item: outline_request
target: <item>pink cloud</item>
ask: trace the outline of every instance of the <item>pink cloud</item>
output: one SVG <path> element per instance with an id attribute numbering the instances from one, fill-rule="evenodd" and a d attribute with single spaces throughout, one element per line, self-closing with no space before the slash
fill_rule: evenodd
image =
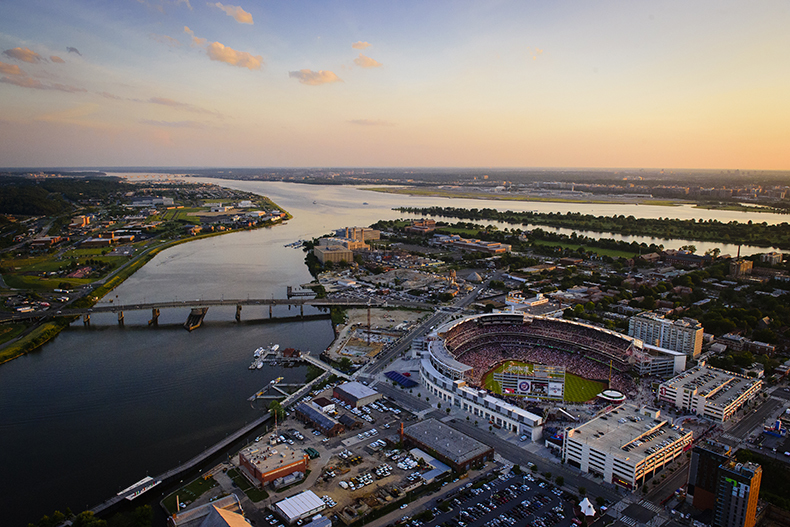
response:
<path id="1" fill-rule="evenodd" d="M 257 70 L 261 68 L 262 64 L 262 57 L 258 55 L 253 55 L 247 52 L 238 51 L 225 46 L 218 42 L 212 42 L 207 49 L 207 54 L 211 60 L 216 61 L 224 62 L 231 65 L 241 67 L 245 67 L 251 70 Z"/>
<path id="2" fill-rule="evenodd" d="M 314 71 L 307 69 L 301 69 L 303 70 L 289 72 L 289 77 L 298 79 L 300 83 L 308 85 L 314 86 L 337 82 L 343 82 L 334 72 L 324 70 Z"/>
<path id="3" fill-rule="evenodd" d="M 0 74 L 9 75 L 22 75 L 24 74 L 19 66 L 6 63 L 0 61 Z"/>
<path id="4" fill-rule="evenodd" d="M 382 64 L 375 60 L 360 53 L 358 58 L 354 59 L 354 63 L 358 66 L 364 68 L 373 68 L 382 66 Z"/>
<path id="5" fill-rule="evenodd" d="M 27 48 L 16 47 L 18 48 L 15 48 L 3 51 L 3 54 L 11 58 L 25 62 L 31 63 L 35 63 L 40 62 L 44 60 L 39 54 Z"/>

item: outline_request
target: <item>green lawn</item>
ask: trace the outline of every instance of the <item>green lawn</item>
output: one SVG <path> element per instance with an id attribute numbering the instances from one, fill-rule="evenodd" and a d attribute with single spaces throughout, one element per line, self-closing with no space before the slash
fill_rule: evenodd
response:
<path id="1" fill-rule="evenodd" d="M 21 323 L 10 323 L 6 324 L 0 325 L 0 344 L 7 342 L 15 338 L 25 330 L 27 326 Z"/>
<path id="2" fill-rule="evenodd" d="M 268 494 L 265 490 L 259 489 L 253 485 L 236 469 L 231 469 L 227 474 L 234 482 L 248 497 L 252 502 L 258 502 L 268 497 Z"/>
<path id="3" fill-rule="evenodd" d="M 565 379 L 565 389 L 564 400 L 568 402 L 585 402 L 593 398 L 599 393 L 607 387 L 604 383 L 586 379 L 570 373 L 566 372 Z M 502 394 L 502 390 L 500 384 L 493 380 L 494 373 L 500 373 L 509 365 L 527 366 L 531 372 L 534 365 L 517 361 L 512 361 L 499 366 L 485 375 L 482 383 L 484 388 L 488 389 L 498 394 Z"/>
<path id="4" fill-rule="evenodd" d="M 165 498 L 162 503 L 169 513 L 174 514 L 177 512 L 177 506 L 176 497 L 182 503 L 188 505 L 193 502 L 202 495 L 211 489 L 218 486 L 217 482 L 211 477 L 206 480 L 201 476 L 173 493 Z"/>

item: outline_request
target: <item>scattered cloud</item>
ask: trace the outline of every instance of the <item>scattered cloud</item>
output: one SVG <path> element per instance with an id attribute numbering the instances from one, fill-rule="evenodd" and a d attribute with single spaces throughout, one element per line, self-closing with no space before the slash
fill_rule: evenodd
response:
<path id="1" fill-rule="evenodd" d="M 382 66 L 382 64 L 375 60 L 360 53 L 358 58 L 354 59 L 354 63 L 358 66 L 364 68 L 373 68 Z"/>
<path id="2" fill-rule="evenodd" d="M 535 48 L 534 52 L 532 54 L 532 58 L 533 60 L 537 60 L 538 56 L 542 54 L 543 52 L 543 50 L 538 48 Z"/>
<path id="3" fill-rule="evenodd" d="M 253 19 L 251 14 L 243 9 L 239 6 L 225 5 L 219 2 L 215 3 L 207 3 L 208 6 L 216 7 L 224 11 L 229 16 L 234 18 L 238 23 L 247 24 L 253 24 Z"/>
<path id="4" fill-rule="evenodd" d="M 202 123 L 194 121 L 177 121 L 173 122 L 143 119 L 140 123 L 149 125 L 153 126 L 173 128 L 203 128 L 204 126 Z"/>
<path id="5" fill-rule="evenodd" d="M 369 126 L 394 126 L 394 123 L 388 121 L 382 120 L 360 119 L 356 119 L 352 120 L 348 120 L 347 122 L 354 125 Z"/>
<path id="6" fill-rule="evenodd" d="M 53 55 L 53 56 L 50 57 L 51 62 L 56 63 L 65 63 L 65 59 L 64 61 L 62 58 Z"/>
<path id="7" fill-rule="evenodd" d="M 337 82 L 344 82 L 336 74 L 330 71 L 322 70 L 316 72 L 308 69 L 301 69 L 303 70 L 289 72 L 289 77 L 298 79 L 300 83 L 314 86 Z"/>
<path id="8" fill-rule="evenodd" d="M 167 45 L 174 48 L 177 48 L 181 46 L 181 43 L 176 39 L 172 37 L 165 35 L 153 34 L 153 32 L 150 36 L 151 39 L 159 43 Z"/>
<path id="9" fill-rule="evenodd" d="M 145 101 L 141 102 L 145 102 L 176 108 L 195 113 L 214 115 L 214 116 L 221 117 L 217 112 L 211 111 L 201 107 L 167 98 L 161 97 L 153 97 Z"/>
<path id="10" fill-rule="evenodd" d="M 122 98 L 116 95 L 112 94 L 108 92 L 98 92 L 98 94 L 105 98 L 109 99 L 118 100 L 122 100 Z"/>
<path id="11" fill-rule="evenodd" d="M 352 48 L 354 49 L 363 50 L 371 46 L 371 44 L 365 41 L 359 41 L 352 44 Z"/>
<path id="12" fill-rule="evenodd" d="M 192 46 L 195 47 L 199 46 L 203 46 L 207 43 L 207 39 L 203 38 L 196 37 L 193 31 L 188 27 L 184 25 L 184 32 L 188 34 L 192 37 Z"/>
<path id="13" fill-rule="evenodd" d="M 18 48 L 9 49 L 2 52 L 4 56 L 25 62 L 32 63 L 36 63 L 46 60 L 35 52 L 27 48 L 16 47 Z"/>
<path id="14" fill-rule="evenodd" d="M 53 90 L 71 93 L 82 92 L 86 92 L 86 89 L 73 86 L 56 83 L 52 84 L 46 84 L 36 79 L 26 76 L 16 76 L 14 77 L 4 77 L 0 78 L 0 83 L 5 83 L 14 85 L 25 88 L 45 90 Z"/>
<path id="15" fill-rule="evenodd" d="M 66 48 L 68 53 L 74 53 L 80 56 L 82 56 L 82 55 L 78 49 L 74 47 L 68 47 Z"/>
<path id="16" fill-rule="evenodd" d="M 263 59 L 258 55 L 253 55 L 247 52 L 241 52 L 225 46 L 218 42 L 213 42 L 207 47 L 207 52 L 210 59 L 216 61 L 224 62 L 228 64 L 240 67 L 245 67 L 251 70 L 257 70 L 261 68 Z"/>
<path id="17" fill-rule="evenodd" d="M 193 9 L 190 3 L 190 0 L 175 0 L 176 5 L 183 3 L 190 9 L 188 10 L 193 10 Z"/>
<path id="18" fill-rule="evenodd" d="M 10 64 L 0 61 L 0 74 L 9 75 L 23 75 L 24 73 L 18 65 L 14 65 Z"/>

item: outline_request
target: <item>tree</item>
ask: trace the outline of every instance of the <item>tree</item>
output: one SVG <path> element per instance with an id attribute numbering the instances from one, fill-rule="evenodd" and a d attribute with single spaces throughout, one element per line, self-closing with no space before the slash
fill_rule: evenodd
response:
<path id="1" fill-rule="evenodd" d="M 595 498 L 596 504 L 600 507 L 605 505 L 606 501 L 602 496 L 599 496 Z"/>
<path id="2" fill-rule="evenodd" d="M 272 414 L 276 416 L 277 420 L 281 422 L 284 418 L 285 412 L 280 402 L 274 399 L 269 405 L 269 409 Z"/>
<path id="3" fill-rule="evenodd" d="M 338 362 L 338 367 L 341 371 L 348 372 L 352 367 L 353 366 L 353 362 L 347 357 L 342 357 Z"/>
<path id="4" fill-rule="evenodd" d="M 555 480 L 557 485 L 561 487 L 564 483 L 564 477 L 562 476 L 557 476 Z"/>
<path id="5" fill-rule="evenodd" d="M 580 487 L 578 487 L 579 494 L 582 496 L 586 495 L 586 488 L 582 486 Z"/>
<path id="6" fill-rule="evenodd" d="M 93 512 L 89 511 L 85 511 L 76 516 L 72 524 L 73 527 L 107 527 L 107 522 L 94 516 Z"/>

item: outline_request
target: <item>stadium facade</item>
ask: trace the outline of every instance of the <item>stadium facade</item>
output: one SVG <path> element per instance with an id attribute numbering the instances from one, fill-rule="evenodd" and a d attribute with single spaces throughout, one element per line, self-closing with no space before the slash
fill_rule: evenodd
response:
<path id="1" fill-rule="evenodd" d="M 515 388 L 507 388 L 505 393 L 530 400 L 562 399 L 563 386 L 553 375 L 562 369 L 586 379 L 604 381 L 625 394 L 634 389 L 627 372 L 672 375 L 685 368 L 685 356 L 652 346 L 646 349 L 641 340 L 612 331 L 581 323 L 518 313 L 494 313 L 467 317 L 452 321 L 438 328 L 420 343 L 421 383 L 435 397 L 469 414 L 470 419 L 489 423 L 535 440 L 541 438 L 544 421 L 542 417 L 519 407 L 483 389 L 483 376 L 499 364 L 510 361 L 547 365 L 553 368 L 538 368 L 532 377 L 514 375 Z M 542 373 L 546 379 L 538 378 Z"/>

